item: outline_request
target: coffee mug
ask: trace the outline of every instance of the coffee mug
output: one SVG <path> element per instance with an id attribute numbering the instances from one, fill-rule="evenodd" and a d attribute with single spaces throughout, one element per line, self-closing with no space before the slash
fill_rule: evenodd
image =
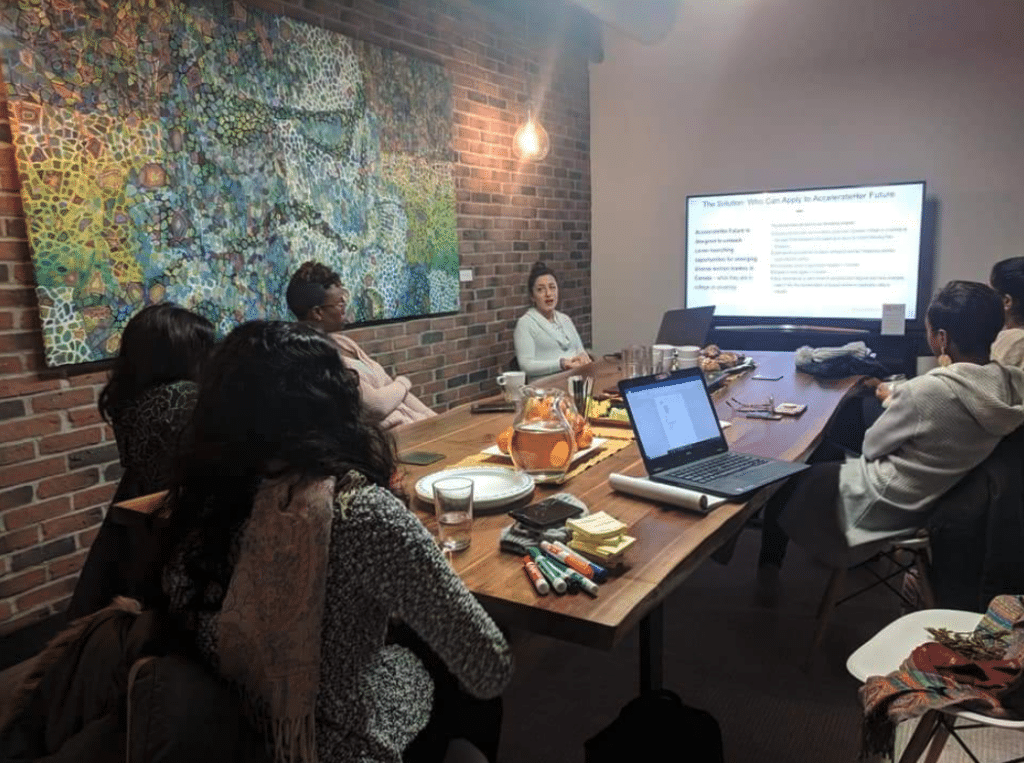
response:
<path id="1" fill-rule="evenodd" d="M 526 376 L 524 371 L 511 371 L 499 375 L 496 380 L 498 385 L 503 388 L 503 393 L 506 401 L 513 402 L 517 401 L 522 397 L 521 390 L 525 383 Z"/>

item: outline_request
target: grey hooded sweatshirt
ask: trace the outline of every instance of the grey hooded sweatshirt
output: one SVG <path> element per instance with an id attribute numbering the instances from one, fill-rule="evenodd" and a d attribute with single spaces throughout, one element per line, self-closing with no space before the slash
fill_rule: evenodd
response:
<path id="1" fill-rule="evenodd" d="M 911 533 L 925 524 L 931 504 L 992 453 L 999 441 L 1024 423 L 1024 371 L 992 362 L 983 366 L 966 362 L 937 368 L 896 388 L 887 409 L 865 435 L 861 458 L 847 460 L 840 469 L 837 510 L 840 527 L 850 548 Z"/>

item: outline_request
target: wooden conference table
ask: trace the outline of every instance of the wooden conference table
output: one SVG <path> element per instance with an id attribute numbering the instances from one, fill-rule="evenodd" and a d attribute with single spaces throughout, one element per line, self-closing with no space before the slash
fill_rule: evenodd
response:
<path id="1" fill-rule="evenodd" d="M 635 442 L 626 447 L 559 486 L 537 486 L 531 501 L 566 490 L 584 501 L 592 511 L 606 511 L 630 526 L 627 533 L 638 540 L 624 555 L 624 568 L 601 586 L 596 599 L 583 594 L 539 597 L 524 575 L 520 557 L 499 551 L 499 534 L 511 521 L 504 512 L 474 519 L 471 547 L 453 556 L 453 565 L 468 587 L 499 623 L 591 647 L 611 649 L 634 627 L 641 627 L 641 688 L 661 686 L 661 604 L 709 556 L 732 539 L 773 490 L 767 487 L 744 503 L 727 503 L 705 516 L 613 491 L 606 480 L 613 471 L 639 477 L 646 474 Z M 824 430 L 841 403 L 858 388 L 859 376 L 826 382 L 796 371 L 792 352 L 756 352 L 757 371 L 743 373 L 713 395 L 720 419 L 733 423 L 725 432 L 732 450 L 794 461 L 804 461 L 821 440 Z M 512 423 L 513 413 L 471 414 L 469 404 L 396 430 L 399 453 L 421 449 L 445 454 L 446 459 L 427 466 L 405 465 L 404 483 L 414 509 L 426 525 L 436 532 L 432 506 L 415 497 L 414 485 L 419 478 L 449 467 L 495 443 L 497 435 Z M 774 421 L 745 418 L 724 403 L 732 397 L 749 404 L 765 402 L 770 394 L 778 402 L 806 403 L 807 409 L 803 416 Z M 620 375 L 614 362 L 599 360 L 579 372 L 593 377 L 595 392 L 615 385 Z M 536 386 L 564 387 L 568 372 L 532 383 Z M 776 382 L 750 379 L 754 375 L 783 377 Z"/>

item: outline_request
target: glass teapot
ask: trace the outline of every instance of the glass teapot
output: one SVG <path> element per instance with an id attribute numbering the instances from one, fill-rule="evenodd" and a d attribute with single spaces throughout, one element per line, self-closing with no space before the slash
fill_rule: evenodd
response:
<path id="1" fill-rule="evenodd" d="M 564 481 L 577 449 L 576 439 L 572 423 L 577 415 L 572 400 L 560 389 L 544 389 L 525 386 L 522 390 L 522 397 L 518 404 L 509 449 L 509 453 L 516 468 L 530 474 L 537 483 L 560 483 Z"/>

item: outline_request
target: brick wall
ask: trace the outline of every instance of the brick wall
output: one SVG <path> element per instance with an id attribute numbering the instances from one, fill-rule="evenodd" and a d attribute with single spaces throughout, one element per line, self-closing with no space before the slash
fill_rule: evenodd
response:
<path id="1" fill-rule="evenodd" d="M 572 316 L 586 344 L 590 339 L 590 207 L 588 63 L 594 33 L 590 19 L 554 0 L 297 0 L 293 2 L 253 1 L 248 3 L 444 65 L 453 80 L 455 172 L 461 265 L 474 269 L 474 281 L 462 285 L 460 314 L 353 330 L 352 336 L 393 373 L 410 376 L 415 394 L 440 411 L 495 391 L 494 378 L 511 359 L 513 325 L 526 306 L 525 276 L 534 260 L 545 259 L 560 273 L 561 309 Z M 120 474 L 112 431 L 98 416 L 95 399 L 106 377 L 106 364 L 48 369 L 44 365 L 32 269 L 12 145 L 5 93 L 0 93 L 0 636 L 63 611 Z M 551 138 L 552 150 L 544 162 L 519 166 L 510 155 L 511 138 L 531 98 L 546 91 L 539 115 Z"/>

